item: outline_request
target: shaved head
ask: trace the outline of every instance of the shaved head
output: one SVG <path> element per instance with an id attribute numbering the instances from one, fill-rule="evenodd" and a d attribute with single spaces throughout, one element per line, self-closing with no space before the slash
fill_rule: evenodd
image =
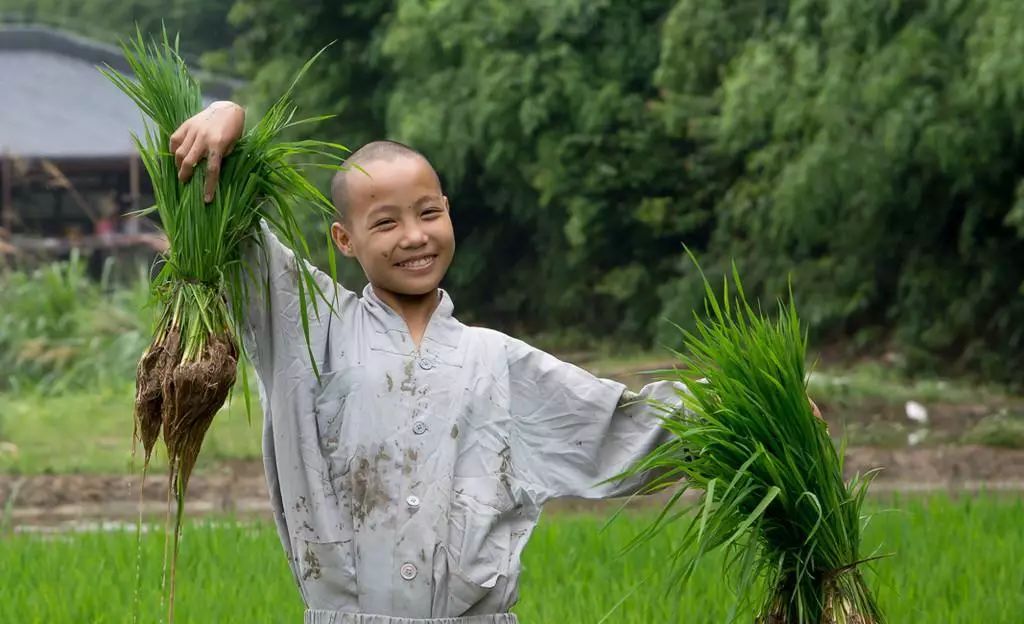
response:
<path id="1" fill-rule="evenodd" d="M 330 225 L 330 235 L 335 246 L 344 256 L 356 259 L 376 293 L 396 311 L 413 304 L 433 306 L 437 304 L 437 288 L 451 263 L 455 247 L 454 232 L 450 217 L 448 198 L 444 196 L 437 173 L 426 158 L 414 149 L 393 141 L 375 141 L 364 146 L 350 156 L 333 179 L 331 193 L 339 217 Z"/>
<path id="2" fill-rule="evenodd" d="M 393 161 L 404 158 L 413 158 L 420 159 L 429 166 L 440 187 L 440 181 L 430 162 L 423 154 L 412 148 L 399 142 L 387 140 L 379 140 L 368 143 L 351 154 L 345 161 L 345 169 L 337 171 L 332 180 L 331 189 L 332 200 L 342 221 L 347 222 L 350 210 L 350 199 L 348 187 L 348 177 L 353 175 L 358 176 L 366 176 L 365 171 L 360 171 L 360 167 L 379 161 Z"/>

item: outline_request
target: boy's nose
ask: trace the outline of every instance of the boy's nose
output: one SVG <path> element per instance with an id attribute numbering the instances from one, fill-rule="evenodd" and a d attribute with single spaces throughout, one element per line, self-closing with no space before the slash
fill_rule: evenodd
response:
<path id="1" fill-rule="evenodd" d="M 407 248 L 413 248 L 422 246 L 427 243 L 427 237 L 426 233 L 422 228 L 416 227 L 411 227 L 406 230 L 405 235 L 402 240 L 402 247 Z"/>

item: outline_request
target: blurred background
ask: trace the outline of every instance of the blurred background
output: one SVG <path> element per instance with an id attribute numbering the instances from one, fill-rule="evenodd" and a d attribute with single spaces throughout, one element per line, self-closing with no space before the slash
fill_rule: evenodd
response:
<path id="1" fill-rule="evenodd" d="M 287 87 L 306 58 L 335 40 L 296 91 L 301 115 L 335 114 L 333 119 L 299 128 L 304 135 L 356 147 L 382 137 L 409 143 L 432 159 L 451 201 L 459 251 L 446 281 L 461 320 L 510 332 L 592 370 L 636 387 L 673 360 L 669 352 L 703 303 L 702 283 L 683 246 L 692 250 L 714 282 L 736 264 L 748 291 L 768 308 L 791 292 L 809 332 L 815 366 L 809 386 L 837 438 L 846 435 L 848 471 L 886 466 L 876 485 L 885 492 L 1020 491 L 1024 481 L 1024 175 L 1024 3 L 1019 0 L 381 0 L 318 2 L 303 0 L 0 0 L 0 504 L 6 505 L 0 532 L 93 519 L 133 517 L 137 492 L 127 489 L 133 369 L 149 338 L 146 279 L 154 257 L 167 245 L 156 223 L 126 215 L 150 204 L 149 185 L 128 135 L 142 125 L 137 112 L 96 70 L 97 65 L 121 66 L 117 41 L 133 32 L 175 31 L 208 99 L 234 98 L 255 118 Z M 206 441 L 193 493 L 198 511 L 264 514 L 266 507 L 259 462 L 259 408 L 249 416 L 237 395 Z M 953 598 L 937 621 L 1010 621 Z M 1020 606 L 1021 575 L 1008 571 L 1006 604 Z M 342 270 L 345 286 L 358 290 L 364 279 L 353 263 Z M 1007 514 L 1021 511 L 1014 493 L 996 505 Z M 310 218 L 306 235 L 321 241 L 324 225 Z M 151 497 L 157 510 L 164 494 L 157 477 Z"/>

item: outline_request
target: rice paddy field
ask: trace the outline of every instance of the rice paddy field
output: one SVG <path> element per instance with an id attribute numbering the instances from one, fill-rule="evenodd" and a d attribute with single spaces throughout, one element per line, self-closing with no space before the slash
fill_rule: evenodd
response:
<path id="1" fill-rule="evenodd" d="M 892 623 L 968 623 L 991 624 L 1021 622 L 1024 611 L 1024 532 L 1024 503 L 1019 496 L 982 495 L 956 498 L 937 496 L 874 499 L 866 535 L 866 552 L 877 550 L 894 555 L 875 563 L 868 577 Z M 720 624 L 729 621 L 729 607 L 734 603 L 728 578 L 720 573 L 720 558 L 705 563 L 685 591 L 666 593 L 664 575 L 671 546 L 671 534 L 624 555 L 620 549 L 651 519 L 650 512 L 629 513 L 604 530 L 605 517 L 565 512 L 546 515 L 525 552 L 521 600 L 515 610 L 524 624 L 604 622 L 641 623 L 667 622 Z M 39 623 L 82 623 L 161 622 L 165 615 L 160 589 L 164 537 L 161 527 L 149 527 L 139 543 L 132 525 L 118 530 L 41 534 L 19 533 L 0 537 L 0 622 Z M 300 622 L 302 608 L 273 526 L 266 522 L 241 522 L 204 520 L 186 527 L 179 566 L 175 621 L 179 622 Z M 750 613 L 739 612 L 737 622 L 751 622 Z"/>

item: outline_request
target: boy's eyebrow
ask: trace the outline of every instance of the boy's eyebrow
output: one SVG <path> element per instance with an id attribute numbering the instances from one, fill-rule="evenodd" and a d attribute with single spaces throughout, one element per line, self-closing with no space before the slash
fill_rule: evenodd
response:
<path id="1" fill-rule="evenodd" d="M 421 197 L 414 202 L 413 206 L 417 206 L 423 203 L 434 200 L 439 200 L 441 196 L 432 194 L 421 196 Z"/>
<path id="2" fill-rule="evenodd" d="M 366 217 L 368 220 L 374 218 L 378 213 L 396 210 L 400 208 L 395 205 L 388 204 L 386 205 L 381 205 L 374 208 L 368 212 Z"/>

